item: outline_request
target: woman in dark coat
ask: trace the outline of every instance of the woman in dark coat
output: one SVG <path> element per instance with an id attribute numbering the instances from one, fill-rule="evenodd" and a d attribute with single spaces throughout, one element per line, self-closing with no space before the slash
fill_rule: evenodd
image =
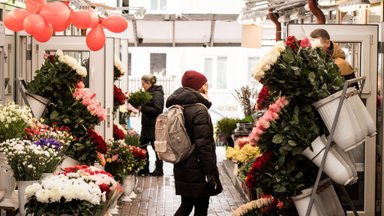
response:
<path id="1" fill-rule="evenodd" d="M 174 173 L 176 194 L 181 196 L 181 204 L 174 216 L 185 216 L 189 215 L 195 206 L 195 216 L 203 216 L 207 215 L 209 201 L 209 197 L 218 194 L 222 191 L 222 187 L 219 176 L 217 165 L 215 149 L 216 149 L 213 134 L 213 127 L 210 116 L 207 109 L 212 105 L 207 96 L 208 89 L 207 80 L 204 75 L 195 71 L 186 71 L 182 78 L 182 88 L 177 89 L 167 100 L 166 107 L 174 105 L 190 105 L 184 107 L 185 126 L 192 143 L 195 145 L 195 150 L 189 158 L 179 163 L 174 165 Z"/>
<path id="2" fill-rule="evenodd" d="M 163 112 L 164 102 L 164 93 L 161 85 L 155 85 L 157 80 L 155 75 L 145 75 L 141 78 L 142 86 L 145 91 L 149 92 L 152 96 L 151 101 L 145 104 L 140 108 L 142 114 L 141 121 L 142 128 L 141 131 L 141 135 L 140 139 L 142 148 L 147 148 L 148 144 L 151 144 L 154 150 L 155 132 L 155 124 L 157 116 Z M 156 154 L 156 166 L 155 170 L 151 173 L 149 173 L 149 155 L 147 150 L 147 163 L 143 169 L 139 171 L 139 175 L 146 175 L 150 174 L 154 176 L 163 176 L 163 161 L 158 159 Z"/>

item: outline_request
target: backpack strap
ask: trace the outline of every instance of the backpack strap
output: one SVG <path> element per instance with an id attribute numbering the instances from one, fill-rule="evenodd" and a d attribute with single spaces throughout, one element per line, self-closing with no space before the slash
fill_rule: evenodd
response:
<path id="1" fill-rule="evenodd" d="M 208 108 L 202 103 L 194 103 L 192 104 L 182 105 L 183 108 L 195 106 L 197 105 L 202 106 L 206 109 L 208 110 Z"/>

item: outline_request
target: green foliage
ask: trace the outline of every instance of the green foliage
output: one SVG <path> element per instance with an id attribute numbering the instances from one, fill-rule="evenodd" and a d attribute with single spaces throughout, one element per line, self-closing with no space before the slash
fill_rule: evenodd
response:
<path id="1" fill-rule="evenodd" d="M 217 122 L 217 126 L 218 133 L 221 133 L 226 136 L 231 136 L 232 132 L 236 129 L 236 124 L 240 122 L 240 120 L 235 118 L 230 118 L 226 117 L 221 119 Z"/>
<path id="2" fill-rule="evenodd" d="M 151 101 L 152 97 L 152 95 L 148 92 L 144 91 L 141 89 L 138 91 L 134 92 L 129 95 L 129 99 L 128 102 L 133 106 L 136 108 L 145 104 L 146 103 Z"/>
<path id="3" fill-rule="evenodd" d="M 261 81 L 262 84 L 267 86 L 270 91 L 275 97 L 280 94 L 284 95 L 290 98 L 294 98 L 295 102 L 302 104 L 311 104 L 336 92 L 342 89 L 344 82 L 339 72 L 338 66 L 328 57 L 326 53 L 319 48 L 301 48 L 296 52 L 288 46 L 278 59 L 276 63 L 272 65 L 270 70 L 266 71 L 264 78 Z"/>

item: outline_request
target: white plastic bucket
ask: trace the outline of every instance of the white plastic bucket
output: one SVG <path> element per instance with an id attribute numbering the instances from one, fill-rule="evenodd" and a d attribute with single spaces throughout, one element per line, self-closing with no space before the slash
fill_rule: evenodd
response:
<path id="1" fill-rule="evenodd" d="M 362 130 L 360 126 L 358 126 L 359 122 L 351 107 L 351 104 L 344 100 L 340 111 L 340 115 L 334 132 L 333 139 L 339 147 L 345 151 L 352 149 L 364 142 L 366 136 Z M 331 130 L 342 93 L 342 91 L 340 91 L 334 94 L 315 103 L 313 105 L 318 111 L 324 123 L 329 131 Z M 355 88 L 349 88 L 346 93 L 353 91 Z"/>
<path id="2" fill-rule="evenodd" d="M 355 182 L 357 178 L 357 173 L 354 164 L 349 160 L 345 160 L 344 158 L 349 156 L 345 152 L 336 150 L 333 145 L 331 146 L 327 156 L 323 171 L 335 182 L 342 185 L 347 185 Z M 312 152 L 309 146 L 301 153 L 309 159 L 315 164 L 320 167 L 322 159 L 323 159 L 327 141 L 325 136 L 319 136 L 311 143 L 313 150 Z M 343 157 L 340 153 L 344 154 Z"/>
<path id="3" fill-rule="evenodd" d="M 326 179 L 319 182 L 319 186 L 317 192 L 319 200 L 315 200 L 310 213 L 311 216 L 328 216 L 344 215 L 344 211 L 339 200 L 331 182 L 327 179 Z M 294 202 L 296 208 L 300 216 L 305 216 L 307 211 L 311 196 L 313 188 L 309 188 L 304 190 L 303 190 L 301 194 L 292 198 Z M 320 209 L 320 203 L 322 203 L 324 208 L 325 215 L 324 215 Z"/>

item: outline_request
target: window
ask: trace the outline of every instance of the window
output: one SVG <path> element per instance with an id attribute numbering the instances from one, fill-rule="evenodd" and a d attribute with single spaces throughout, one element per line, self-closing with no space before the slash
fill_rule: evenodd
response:
<path id="1" fill-rule="evenodd" d="M 215 57 L 205 57 L 204 62 L 205 72 L 206 78 L 207 76 L 209 86 L 214 89 L 226 89 L 227 87 L 227 57 L 223 56 L 219 56 Z"/>
<path id="2" fill-rule="evenodd" d="M 167 0 L 151 0 L 151 10 L 166 10 L 167 8 Z"/>
<path id="3" fill-rule="evenodd" d="M 150 56 L 150 73 L 153 74 L 161 76 L 166 76 L 166 54 L 164 53 L 151 53 Z"/>

